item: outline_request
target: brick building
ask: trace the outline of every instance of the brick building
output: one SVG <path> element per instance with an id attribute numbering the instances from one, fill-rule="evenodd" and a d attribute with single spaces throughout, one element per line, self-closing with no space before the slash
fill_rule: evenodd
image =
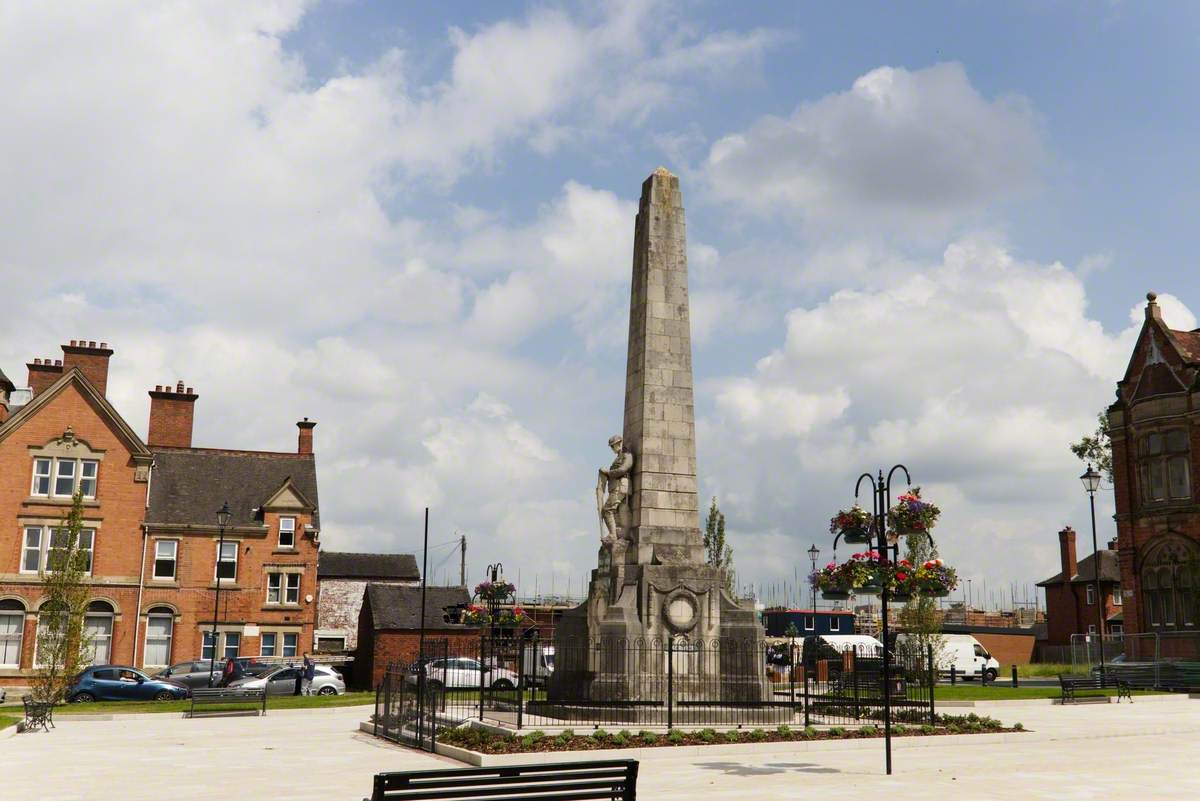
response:
<path id="1" fill-rule="evenodd" d="M 1166 633 L 1195 632 L 1200 626 L 1200 481 L 1195 461 L 1200 451 L 1200 330 L 1184 331 L 1170 329 L 1164 322 L 1153 293 L 1149 293 L 1144 322 L 1124 377 L 1117 383 L 1117 400 L 1108 408 L 1108 428 L 1112 446 L 1118 548 L 1126 634 L 1143 632 Z M 1166 638 L 1178 644 L 1180 638 Z"/>
<path id="2" fill-rule="evenodd" d="M 1119 562 L 1115 541 L 1109 543 L 1109 548 L 1098 551 L 1100 562 L 1100 597 L 1096 596 L 1096 554 L 1090 554 L 1082 560 L 1077 559 L 1076 533 L 1069 525 L 1058 533 L 1060 549 L 1060 572 L 1036 585 L 1045 589 L 1047 631 L 1044 643 L 1051 646 L 1070 646 L 1072 634 L 1095 634 L 1098 626 L 1098 603 L 1102 605 L 1102 612 L 1105 625 L 1104 635 L 1119 635 L 1123 633 L 1123 603 Z"/>
<path id="3" fill-rule="evenodd" d="M 322 551 L 319 556 L 317 572 L 319 586 L 317 620 L 315 636 L 317 650 L 324 652 L 354 651 L 356 647 L 360 613 L 367 583 L 409 586 L 420 586 L 420 573 L 414 556 L 410 554 L 389 554 L 330 552 Z"/>
<path id="4" fill-rule="evenodd" d="M 29 364 L 29 391 L 21 392 L 6 378 L 0 379 L 0 684 L 27 685 L 36 660 L 36 636 L 42 576 L 75 491 L 84 497 L 83 547 L 90 551 L 89 582 L 93 588 L 87 621 L 96 661 L 155 667 L 212 653 L 207 634 L 213 623 L 218 557 L 217 511 L 227 501 L 233 514 L 220 560 L 221 584 L 217 655 L 290 655 L 308 650 L 312 644 L 319 523 L 311 421 L 301 421 L 297 453 L 269 453 L 192 447 L 192 418 L 197 395 L 183 384 L 153 389 L 146 442 L 106 399 L 110 350 L 105 343 L 71 341 L 60 360 L 36 359 Z"/>
<path id="5" fill-rule="evenodd" d="M 390 663 L 407 664 L 418 658 L 421 633 L 421 586 L 367 584 L 361 608 L 354 673 L 356 683 L 365 689 L 377 687 Z M 470 602 L 470 593 L 463 587 L 427 587 L 424 625 L 426 641 L 445 641 L 448 655 L 478 654 L 481 629 L 456 623 L 459 610 Z"/>

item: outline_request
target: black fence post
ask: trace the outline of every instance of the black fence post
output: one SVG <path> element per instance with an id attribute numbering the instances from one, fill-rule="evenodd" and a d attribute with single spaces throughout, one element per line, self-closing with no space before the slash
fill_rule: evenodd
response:
<path id="1" fill-rule="evenodd" d="M 804 725 L 806 729 L 809 725 L 810 719 L 810 703 L 809 682 L 810 678 L 806 666 L 804 669 L 804 692 L 803 705 Z"/>
<path id="2" fill-rule="evenodd" d="M 952 664 L 950 672 L 950 682 L 951 686 L 955 686 L 957 681 L 957 674 L 956 665 Z"/>
<path id="3" fill-rule="evenodd" d="M 484 663 L 485 653 L 485 641 L 482 635 L 479 642 L 480 685 L 479 686 L 479 718 L 481 722 L 484 717 L 484 701 L 485 679 Z"/>
<path id="4" fill-rule="evenodd" d="M 932 643 L 927 643 L 927 653 L 929 680 L 928 679 L 929 693 L 930 725 L 936 725 L 935 700 L 935 688 L 938 676 L 937 670 L 937 666 L 934 660 Z"/>
<path id="5" fill-rule="evenodd" d="M 1018 688 L 1019 684 L 1018 669 L 1016 664 L 1012 664 L 1011 671 L 1012 682 L 1013 688 Z"/>
<path id="6" fill-rule="evenodd" d="M 796 697 L 795 674 L 796 670 L 795 649 L 795 644 L 793 639 L 789 644 L 789 656 L 787 668 L 789 672 L 790 684 L 790 691 L 789 700 L 793 716 L 795 713 Z"/>
<path id="7" fill-rule="evenodd" d="M 851 656 L 851 678 L 853 689 L 854 716 L 857 721 L 861 718 L 859 692 L 859 686 L 857 666 L 857 648 L 851 648 L 850 652 Z"/>
<path id="8" fill-rule="evenodd" d="M 667 646 L 667 726 L 669 730 L 673 727 L 673 638 L 668 635 L 666 644 Z"/>
<path id="9" fill-rule="evenodd" d="M 518 675 L 517 684 L 517 708 L 516 727 L 518 731 L 522 729 L 525 682 L 525 672 L 524 665 L 526 641 L 522 638 L 518 640 L 518 647 L 517 652 L 518 658 L 517 671 Z"/>

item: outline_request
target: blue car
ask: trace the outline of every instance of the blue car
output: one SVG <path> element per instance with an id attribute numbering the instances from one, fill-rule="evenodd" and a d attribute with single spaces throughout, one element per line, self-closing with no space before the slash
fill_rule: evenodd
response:
<path id="1" fill-rule="evenodd" d="M 112 665 L 100 665 L 87 668 L 77 676 L 65 696 L 72 703 L 82 703 L 98 701 L 145 700 L 167 701 L 183 699 L 189 696 L 189 689 L 182 684 L 174 681 L 153 678 L 135 667 Z"/>

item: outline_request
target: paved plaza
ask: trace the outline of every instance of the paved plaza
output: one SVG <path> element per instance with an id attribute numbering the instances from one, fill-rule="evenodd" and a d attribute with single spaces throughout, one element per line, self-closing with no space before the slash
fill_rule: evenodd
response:
<path id="1" fill-rule="evenodd" d="M 962 736 L 900 741 L 895 753 L 895 776 L 882 775 L 882 743 L 810 744 L 714 748 L 699 754 L 657 748 L 635 752 L 642 765 L 638 794 L 644 799 L 861 799 L 866 792 L 891 790 L 912 798 L 1003 799 L 1186 798 L 1200 794 L 1200 700 L 1139 698 L 1134 704 L 1060 706 L 1016 704 L 976 710 L 1032 729 L 1020 736 Z M 291 801 L 360 799 L 369 794 L 374 772 L 458 765 L 444 758 L 414 752 L 356 731 L 368 707 L 274 712 L 264 717 L 220 717 L 192 720 L 171 714 L 124 716 L 111 720 L 81 721 L 63 715 L 52 734 L 0 732 L 3 797 L 42 801 L 169 799 L 187 801 L 224 797 L 250 799 L 287 798 Z"/>

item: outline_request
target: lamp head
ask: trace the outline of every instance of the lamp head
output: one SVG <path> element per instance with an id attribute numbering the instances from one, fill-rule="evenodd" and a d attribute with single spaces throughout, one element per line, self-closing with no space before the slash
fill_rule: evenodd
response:
<path id="1" fill-rule="evenodd" d="M 232 516 L 227 500 L 217 514 L 217 521 L 219 526 L 223 528 L 228 526 Z"/>
<path id="2" fill-rule="evenodd" d="M 1101 474 L 1094 470 L 1089 462 L 1086 472 L 1079 477 L 1087 494 L 1093 494 L 1099 489 L 1102 477 Z"/>

